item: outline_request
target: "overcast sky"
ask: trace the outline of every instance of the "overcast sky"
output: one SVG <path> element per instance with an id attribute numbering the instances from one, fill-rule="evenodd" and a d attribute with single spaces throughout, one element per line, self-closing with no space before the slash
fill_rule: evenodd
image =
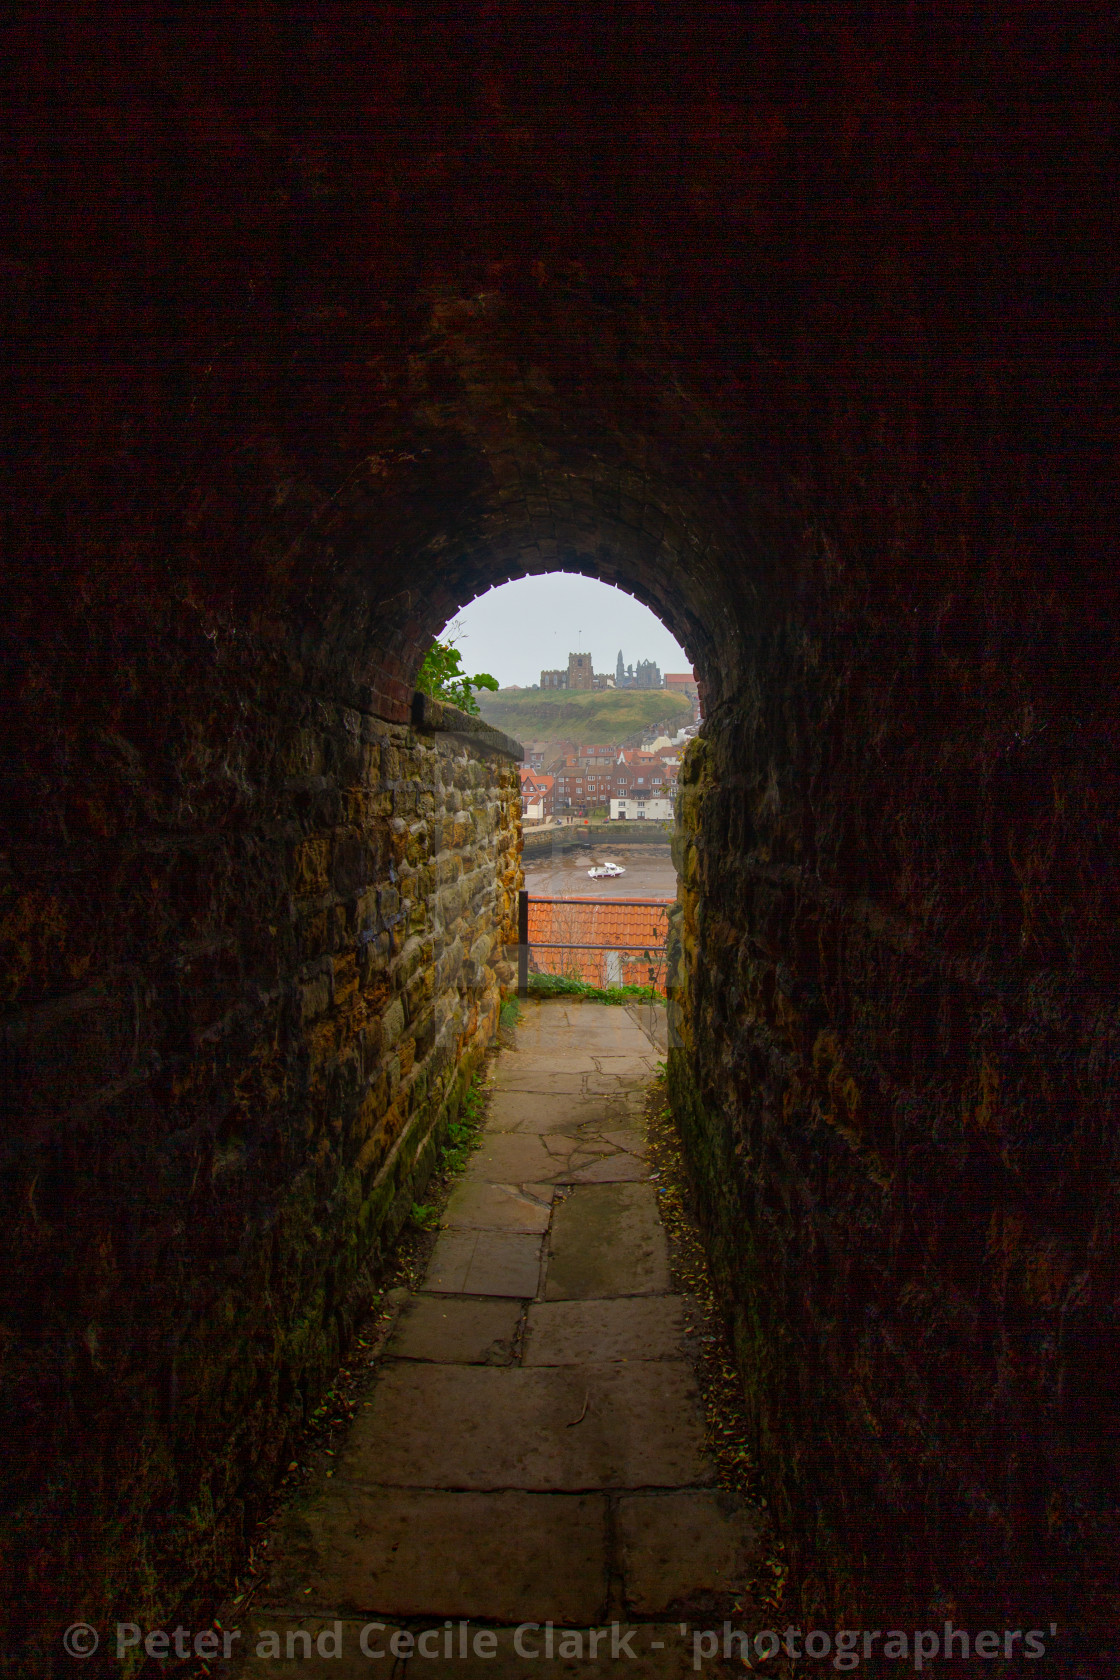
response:
<path id="1" fill-rule="evenodd" d="M 627 664 L 653 658 L 664 672 L 690 670 L 689 658 L 650 609 L 622 591 L 581 575 L 554 573 L 522 579 L 494 588 L 459 612 L 454 638 L 468 673 L 489 672 L 504 686 L 537 684 L 542 668 L 566 668 L 569 652 L 591 652 L 594 671 L 613 674 L 620 646 Z"/>

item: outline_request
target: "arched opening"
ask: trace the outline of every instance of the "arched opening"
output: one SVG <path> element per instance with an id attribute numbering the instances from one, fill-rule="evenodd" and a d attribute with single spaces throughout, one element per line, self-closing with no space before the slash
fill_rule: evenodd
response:
<path id="1" fill-rule="evenodd" d="M 548 288 L 533 298 L 492 294 L 435 307 L 420 375 L 413 364 L 409 395 L 393 401 L 384 448 L 373 428 L 323 517 L 329 536 L 315 519 L 298 532 L 296 543 L 318 593 L 327 559 L 332 620 L 323 622 L 317 657 L 381 675 L 380 707 L 403 707 L 419 658 L 437 630 L 481 591 L 518 578 L 565 569 L 614 584 L 648 606 L 686 651 L 715 703 L 734 674 L 741 644 L 732 629 L 735 602 L 756 596 L 765 566 L 747 551 L 713 457 L 720 447 L 717 422 L 661 389 L 648 393 L 658 420 L 638 415 L 644 395 L 639 376 L 608 365 L 602 385 L 589 386 L 585 366 L 547 336 Z M 578 300 L 567 298 L 568 330 L 586 336 L 586 351 L 600 355 L 598 324 L 578 318 Z M 474 364 L 494 370 L 489 377 L 464 378 L 463 369 Z"/>
<path id="2" fill-rule="evenodd" d="M 558 671 L 575 693 L 587 686 L 596 692 L 664 689 L 664 675 L 689 665 L 689 654 L 645 606 L 616 587 L 602 585 L 596 576 L 558 572 L 497 587 L 479 596 L 455 617 L 456 639 L 478 668 L 501 667 L 501 689 L 539 690 L 542 670 Z M 569 670 L 570 649 L 586 650 L 592 662 L 589 671 Z M 636 647 L 639 673 L 634 673 Z"/>
<path id="3" fill-rule="evenodd" d="M 520 770 L 523 880 L 519 910 L 526 948 L 521 988 L 632 994 L 654 1005 L 667 997 L 669 916 L 679 885 L 671 847 L 677 785 L 683 759 L 700 721 L 699 688 L 685 651 L 642 602 L 581 574 L 553 573 L 509 582 L 483 594 L 456 618 L 450 634 L 467 669 L 486 666 L 486 681 L 497 684 L 467 701 L 489 722 L 521 742 L 526 754 Z M 657 1042 L 668 1042 L 664 1019 Z"/>

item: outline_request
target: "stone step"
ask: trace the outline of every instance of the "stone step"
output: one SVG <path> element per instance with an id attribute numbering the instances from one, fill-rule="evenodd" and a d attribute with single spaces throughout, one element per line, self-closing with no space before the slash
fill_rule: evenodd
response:
<path id="1" fill-rule="evenodd" d="M 679 1360 L 626 1364 L 502 1369 L 475 1365 L 388 1363 L 377 1384 L 371 1406 L 360 1414 L 346 1448 L 336 1460 L 336 1474 L 354 1483 L 454 1489 L 557 1491 L 687 1486 L 711 1481 L 713 1472 L 705 1453 L 698 1394 L 691 1366 Z"/>

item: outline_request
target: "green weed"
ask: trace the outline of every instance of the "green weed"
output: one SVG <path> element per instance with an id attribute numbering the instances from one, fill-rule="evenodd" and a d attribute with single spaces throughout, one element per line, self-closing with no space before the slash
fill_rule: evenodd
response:
<path id="1" fill-rule="evenodd" d="M 446 1139 L 442 1147 L 440 1159 L 440 1171 L 454 1175 L 462 1171 L 480 1130 L 483 1116 L 484 1093 L 480 1074 L 476 1073 L 464 1097 L 459 1114 L 448 1126 Z"/>
<path id="2" fill-rule="evenodd" d="M 573 977 L 549 974 L 529 974 L 529 990 L 531 995 L 543 998 L 559 996 L 576 996 L 586 1000 L 618 1005 L 636 1001 L 664 1002 L 663 996 L 650 986 L 623 985 L 600 988 Z"/>

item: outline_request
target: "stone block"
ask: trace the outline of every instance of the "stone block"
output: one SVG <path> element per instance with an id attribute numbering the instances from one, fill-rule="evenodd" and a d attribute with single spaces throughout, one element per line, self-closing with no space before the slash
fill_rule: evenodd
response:
<path id="1" fill-rule="evenodd" d="M 742 1597 L 761 1560 L 763 1526 L 761 1515 L 727 1492 L 691 1490 L 623 1497 L 618 1504 L 618 1527 L 624 1595 L 628 1609 L 636 1615 L 695 1614 L 730 1611 L 735 1600 Z"/>
<path id="2" fill-rule="evenodd" d="M 370 1408 L 361 1414 L 336 1465 L 340 1474 L 355 1484 L 452 1489 L 554 1491 L 691 1487 L 710 1483 L 714 1473 L 705 1453 L 700 1401 L 690 1366 L 678 1361 L 652 1361 L 644 1363 L 526 1369 L 411 1363 L 390 1365 L 379 1379 Z"/>
<path id="3" fill-rule="evenodd" d="M 667 1245 L 652 1185 L 617 1183 L 575 1187 L 555 1208 L 547 1257 L 544 1296 L 545 1300 L 660 1294 L 670 1291 Z"/>
<path id="4" fill-rule="evenodd" d="M 591 1365 L 681 1358 L 684 1340 L 683 1304 L 677 1295 L 545 1301 L 533 1303 L 527 1312 L 523 1366 Z"/>
<path id="5" fill-rule="evenodd" d="M 453 1229 L 441 1234 L 429 1266 L 425 1287 L 432 1292 L 506 1296 L 532 1299 L 538 1292 L 542 1239 L 540 1235 L 494 1230 Z"/>
<path id="6" fill-rule="evenodd" d="M 612 1125 L 617 1126 L 627 1118 L 628 1110 L 624 1099 L 613 1094 L 588 1098 L 582 1092 L 544 1095 L 501 1086 L 492 1089 L 488 1111 L 488 1129 L 494 1132 L 545 1133 L 558 1132 L 580 1137 L 588 1127 L 597 1130 Z"/>
<path id="7" fill-rule="evenodd" d="M 542 1183 L 551 1180 L 558 1168 L 558 1161 L 548 1151 L 539 1136 L 513 1133 L 487 1133 L 468 1163 L 467 1174 L 472 1180 L 503 1184 Z"/>
<path id="8" fill-rule="evenodd" d="M 400 998 L 395 998 L 386 1010 L 381 1022 L 382 1045 L 385 1050 L 391 1049 L 404 1031 L 405 1023 L 404 1005 Z"/>
<path id="9" fill-rule="evenodd" d="M 621 1151 L 615 1154 L 601 1157 L 585 1164 L 569 1168 L 561 1182 L 576 1184 L 594 1184 L 644 1182 L 649 1180 L 649 1170 L 647 1165 L 630 1154 Z"/>
<path id="10" fill-rule="evenodd" d="M 450 1198 L 444 1216 L 444 1223 L 449 1228 L 517 1231 L 542 1234 L 548 1229 L 553 1193 L 552 1185 L 507 1185 L 469 1178 L 457 1184 Z"/>
<path id="11" fill-rule="evenodd" d="M 311 835 L 297 845 L 294 852 L 292 872 L 293 892 L 297 898 L 313 897 L 326 891 L 330 883 L 331 835 L 325 831 Z"/>
<path id="12" fill-rule="evenodd" d="M 402 1313 L 387 1350 L 390 1357 L 445 1363 L 464 1363 L 490 1365 L 510 1364 L 523 1310 L 522 1303 L 515 1299 L 420 1295 L 413 1298 Z"/>
<path id="13" fill-rule="evenodd" d="M 605 1611 L 607 1547 L 607 1504 L 601 1496 L 377 1488 L 372 1492 L 336 1481 L 333 1488 L 308 1501 L 288 1518 L 284 1557 L 265 1590 L 270 1600 L 286 1604 L 302 1596 L 314 1607 L 329 1605 L 342 1612 L 389 1618 L 427 1616 L 465 1617 L 501 1621 L 590 1621 Z"/>

